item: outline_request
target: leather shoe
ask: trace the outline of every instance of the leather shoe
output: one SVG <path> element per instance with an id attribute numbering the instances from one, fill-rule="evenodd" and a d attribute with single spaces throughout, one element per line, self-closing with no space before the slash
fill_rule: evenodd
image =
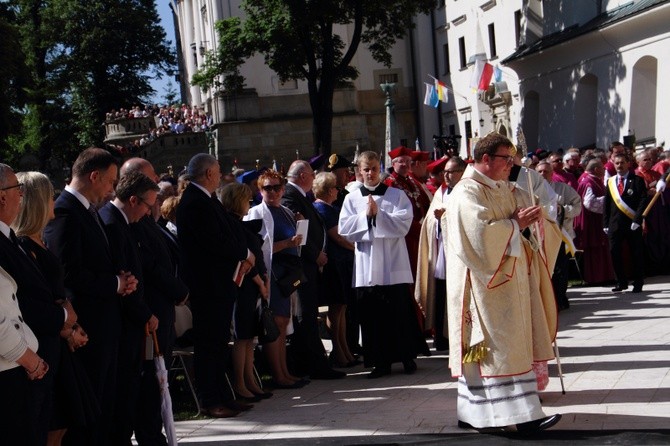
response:
<path id="1" fill-rule="evenodd" d="M 260 399 L 268 399 L 272 397 L 274 393 L 270 392 L 266 392 L 258 393 L 252 392 L 254 395 Z"/>
<path id="2" fill-rule="evenodd" d="M 415 361 L 411 359 L 403 361 L 404 373 L 410 375 L 408 374 L 413 374 L 417 369 L 417 365 Z"/>
<path id="3" fill-rule="evenodd" d="M 553 426 L 559 422 L 562 417 L 561 413 L 546 417 L 540 419 L 518 424 L 516 426 L 518 432 L 526 434 L 530 434 L 545 430 Z"/>
<path id="4" fill-rule="evenodd" d="M 202 411 L 203 414 L 214 418 L 231 418 L 237 416 L 240 412 L 229 408 L 220 406 L 208 408 L 203 408 Z"/>
<path id="5" fill-rule="evenodd" d="M 642 291 L 642 286 L 634 286 L 632 290 L 632 293 L 641 293 Z"/>
<path id="6" fill-rule="evenodd" d="M 224 406 L 231 410 L 240 412 L 245 411 L 247 411 L 255 407 L 251 404 L 247 404 L 237 401 L 229 401 L 225 403 L 224 402 Z"/>
<path id="7" fill-rule="evenodd" d="M 320 370 L 313 373 L 315 374 L 309 375 L 311 379 L 323 380 L 327 380 L 340 379 L 345 377 L 346 373 L 341 371 L 337 371 L 330 368 L 326 368 L 328 369 Z"/>
<path id="8" fill-rule="evenodd" d="M 242 396 L 240 395 L 236 392 L 234 392 L 235 398 L 236 401 L 244 403 L 255 403 L 260 401 L 261 397 L 255 394 L 251 394 L 254 396 L 248 397 Z"/>
<path id="9" fill-rule="evenodd" d="M 621 292 L 627 289 L 629 287 L 627 286 L 617 286 L 610 291 L 615 292 Z"/>
<path id="10" fill-rule="evenodd" d="M 368 379 L 375 379 L 387 375 L 391 373 L 391 367 L 389 366 L 378 366 L 373 368 L 373 369 L 368 376 Z"/>
<path id="11" fill-rule="evenodd" d="M 458 427 L 462 429 L 472 429 L 477 431 L 481 433 L 492 434 L 500 433 L 505 431 L 505 427 L 494 427 L 476 428 L 468 423 L 460 420 L 458 420 Z"/>
<path id="12" fill-rule="evenodd" d="M 276 389 L 297 389 L 301 388 L 306 384 L 302 383 L 304 382 L 298 381 L 292 384 L 283 384 L 273 381 L 271 385 L 271 387 L 275 388 Z"/>

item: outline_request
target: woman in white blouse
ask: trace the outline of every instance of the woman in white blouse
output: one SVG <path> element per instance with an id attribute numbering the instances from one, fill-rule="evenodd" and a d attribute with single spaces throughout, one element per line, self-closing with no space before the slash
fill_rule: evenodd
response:
<path id="1" fill-rule="evenodd" d="M 48 370 L 48 365 L 36 353 L 38 346 L 38 342 L 32 331 L 24 322 L 18 304 L 16 296 L 17 286 L 15 281 L 5 270 L 0 267 L 0 391 L 2 395 L 0 406 L 0 432 L 2 432 L 3 443 L 10 444 L 25 444 L 28 438 L 27 432 L 30 427 L 28 423 L 28 380 L 42 379 Z"/>

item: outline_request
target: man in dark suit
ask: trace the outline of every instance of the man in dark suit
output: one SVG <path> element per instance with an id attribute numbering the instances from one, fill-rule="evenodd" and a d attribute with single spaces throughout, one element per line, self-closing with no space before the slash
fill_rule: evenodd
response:
<path id="1" fill-rule="evenodd" d="M 145 344 L 145 324 L 150 332 L 156 330 L 160 322 L 147 305 L 144 298 L 145 281 L 142 272 L 142 265 L 139 249 L 140 242 L 136 239 L 129 224 L 135 223 L 148 214 L 155 203 L 158 190 L 157 184 L 140 172 L 132 172 L 121 177 L 117 186 L 114 200 L 104 205 L 100 210 L 100 216 L 106 228 L 118 268 L 132 273 L 138 280 L 137 289 L 122 300 L 122 328 L 119 349 L 117 378 L 121 384 L 118 388 L 114 421 L 113 440 L 115 444 L 129 444 L 136 424 L 138 413 L 137 407 L 143 361 L 143 348 Z"/>
<path id="2" fill-rule="evenodd" d="M 193 318 L 195 375 L 202 404 L 208 415 L 219 418 L 231 417 L 252 406 L 235 402 L 227 387 L 225 373 L 229 369 L 226 351 L 229 340 L 233 306 L 237 295 L 237 288 L 232 279 L 238 265 L 242 273 L 247 273 L 256 260 L 247 247 L 244 230 L 239 222 L 229 215 L 212 195 L 219 185 L 221 178 L 220 166 L 213 156 L 202 153 L 196 155 L 188 162 L 187 173 L 191 181 L 182 194 L 176 217 L 182 258 L 180 275 L 190 290 L 190 299 Z"/>
<path id="3" fill-rule="evenodd" d="M 46 444 L 53 405 L 54 376 L 57 372 L 60 358 L 60 332 L 66 330 L 71 330 L 77 320 L 77 316 L 70 303 L 66 301 L 62 306 L 57 304 L 49 284 L 32 258 L 24 252 L 16 241 L 16 235 L 10 227 L 18 215 L 23 185 L 19 184 L 16 176 L 10 166 L 0 163 L 0 264 L 14 279 L 18 285 L 17 298 L 24 320 L 35 334 L 39 342 L 38 355 L 46 361 L 50 368 L 43 379 L 29 382 L 30 398 L 29 405 L 31 432 L 32 438 L 26 439 L 26 444 Z"/>
<path id="4" fill-rule="evenodd" d="M 642 230 L 641 226 L 643 219 L 642 214 L 647 203 L 647 190 L 644 180 L 629 169 L 630 163 L 627 154 L 613 155 L 612 161 L 616 170 L 616 174 L 608 179 L 605 197 L 605 206 L 603 219 L 604 231 L 608 234 L 613 265 L 617 282 L 617 286 L 611 290 L 615 292 L 620 292 L 627 289 L 628 285 L 622 253 L 623 244 L 628 243 L 631 255 L 634 275 L 633 293 L 641 293 L 644 280 L 644 256 Z"/>
<path id="5" fill-rule="evenodd" d="M 79 320 L 89 335 L 89 343 L 77 352 L 86 370 L 101 408 L 101 417 L 96 425 L 87 427 L 87 433 L 71 429 L 68 434 L 72 441 L 81 444 L 108 444 L 111 440 L 113 414 L 116 397 L 116 368 L 121 326 L 121 301 L 136 289 L 137 281 L 132 274 L 118 269 L 113 258 L 109 240 L 96 209 L 112 195 L 117 177 L 118 169 L 115 158 L 105 150 L 97 148 L 89 148 L 80 153 L 72 168 L 72 180 L 55 202 L 55 218 L 47 225 L 44 235 L 48 247 L 61 261 L 64 267 L 66 292 L 79 316 Z"/>
<path id="6" fill-rule="evenodd" d="M 313 169 L 307 161 L 297 160 L 291 164 L 287 173 L 288 182 L 282 200 L 282 204 L 309 221 L 306 244 L 301 247 L 301 256 L 303 268 L 307 281 L 298 288 L 302 312 L 302 320 L 293 338 L 298 342 L 291 343 L 295 356 L 305 361 L 306 371 L 313 379 L 335 379 L 345 377 L 345 373 L 333 370 L 328 364 L 318 330 L 318 270 L 326 264 L 328 260 L 325 252 L 326 232 L 323 221 L 307 195 L 311 190 L 315 175 Z"/>
<path id="7" fill-rule="evenodd" d="M 172 351 L 175 339 L 175 305 L 183 305 L 188 297 L 188 288 L 177 276 L 178 254 L 178 246 L 158 225 L 156 220 L 160 214 L 161 189 L 158 193 L 150 214 L 143 217 L 137 222 L 130 225 L 133 234 L 138 243 L 142 270 L 144 300 L 160 323 L 156 331 L 159 348 L 168 367 L 171 362 Z M 137 421 L 134 428 L 136 438 L 139 444 L 167 444 L 162 432 L 162 421 L 160 411 L 161 399 L 153 361 L 144 361 L 138 400 Z M 122 165 L 120 172 L 122 177 L 138 171 L 156 182 L 158 178 L 150 162 L 141 158 L 131 158 Z"/>

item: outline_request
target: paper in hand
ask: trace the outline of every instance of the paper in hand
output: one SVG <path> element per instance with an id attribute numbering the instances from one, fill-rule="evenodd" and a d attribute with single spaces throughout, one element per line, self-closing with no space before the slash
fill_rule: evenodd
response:
<path id="1" fill-rule="evenodd" d="M 296 226 L 296 235 L 302 235 L 302 241 L 300 245 L 302 246 L 306 244 L 307 240 L 308 227 L 309 221 L 308 219 L 301 219 L 303 220 L 298 220 Z"/>

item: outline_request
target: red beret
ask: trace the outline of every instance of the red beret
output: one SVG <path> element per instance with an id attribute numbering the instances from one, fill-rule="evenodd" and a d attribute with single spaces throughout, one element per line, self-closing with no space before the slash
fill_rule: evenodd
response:
<path id="1" fill-rule="evenodd" d="M 428 164 L 427 167 L 428 172 L 432 174 L 436 174 L 440 172 L 441 171 L 443 171 L 449 158 L 445 157 L 443 157 Z"/>
<path id="2" fill-rule="evenodd" d="M 389 156 L 392 160 L 400 156 L 406 156 L 411 157 L 412 153 L 411 149 L 408 148 L 404 146 L 400 146 L 395 148 L 389 152 Z"/>
<path id="3" fill-rule="evenodd" d="M 410 155 L 413 161 L 428 161 L 430 157 L 430 156 L 429 152 L 419 151 L 413 151 Z"/>

